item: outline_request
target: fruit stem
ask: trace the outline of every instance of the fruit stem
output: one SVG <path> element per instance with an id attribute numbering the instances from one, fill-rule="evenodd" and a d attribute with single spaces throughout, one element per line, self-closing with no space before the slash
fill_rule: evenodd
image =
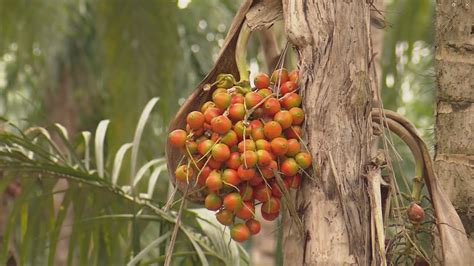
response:
<path id="1" fill-rule="evenodd" d="M 248 81 L 249 79 L 249 71 L 248 71 L 246 59 L 247 55 L 247 43 L 248 43 L 251 31 L 249 27 L 247 25 L 245 21 L 244 21 L 242 25 L 240 33 L 237 41 L 235 55 L 235 59 L 239 73 L 240 79 L 240 81 Z"/>

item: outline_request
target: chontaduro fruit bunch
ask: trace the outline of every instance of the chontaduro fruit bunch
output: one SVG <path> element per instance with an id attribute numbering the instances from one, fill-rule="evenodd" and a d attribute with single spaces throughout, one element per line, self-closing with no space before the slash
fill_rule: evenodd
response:
<path id="1" fill-rule="evenodd" d="M 298 71 L 289 72 L 284 68 L 274 71 L 271 77 L 261 73 L 257 74 L 254 80 L 255 88 L 247 89 L 237 86 L 234 78 L 228 74 L 221 74 L 213 86 L 217 87 L 212 94 L 212 101 L 207 101 L 197 110 L 190 112 L 186 119 L 187 124 L 185 129 L 176 129 L 169 134 L 169 142 L 173 147 L 180 148 L 185 156 L 175 171 L 176 181 L 197 185 L 205 191 L 204 205 L 207 209 L 215 211 L 217 220 L 222 224 L 230 227 L 230 234 L 235 241 L 242 242 L 260 231 L 260 223 L 255 217 L 255 207 L 260 203 L 262 219 L 273 220 L 279 216 L 282 192 L 275 179 L 275 172 L 281 176 L 286 187 L 295 189 L 299 187 L 303 170 L 311 166 L 311 157 L 301 142 L 301 128 L 305 115 L 301 107 L 301 98 L 297 91 Z"/>

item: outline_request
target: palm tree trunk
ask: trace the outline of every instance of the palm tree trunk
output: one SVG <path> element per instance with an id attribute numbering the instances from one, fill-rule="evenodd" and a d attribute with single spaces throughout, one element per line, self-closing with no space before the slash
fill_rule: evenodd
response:
<path id="1" fill-rule="evenodd" d="M 369 66 L 372 54 L 369 38 L 370 27 L 369 6 L 365 1 L 309 1 L 283 0 L 283 10 L 287 37 L 297 49 L 299 55 L 303 104 L 306 115 L 305 130 L 313 160 L 312 178 L 306 177 L 301 190 L 297 196 L 296 205 L 303 221 L 304 233 L 299 235 L 295 225 L 286 220 L 284 232 L 284 265 L 343 265 L 347 264 L 368 265 L 371 261 L 369 204 L 364 177 L 366 164 L 370 154 L 371 124 L 370 114 L 373 94 Z"/>
<path id="2" fill-rule="evenodd" d="M 471 1 L 452 1 L 443 0 L 437 1 L 436 44 L 436 62 L 437 90 L 435 136 L 435 169 L 439 178 L 448 194 L 464 224 L 466 232 L 470 238 L 470 247 L 474 249 L 474 155 L 474 42 L 473 9 Z"/>

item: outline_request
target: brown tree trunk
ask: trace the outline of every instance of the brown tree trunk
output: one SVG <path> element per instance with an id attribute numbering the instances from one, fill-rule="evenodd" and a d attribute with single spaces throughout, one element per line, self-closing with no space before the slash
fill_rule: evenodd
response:
<path id="1" fill-rule="evenodd" d="M 309 1 L 283 0 L 283 10 L 288 40 L 298 49 L 301 78 L 300 84 L 304 101 L 303 105 L 306 113 L 305 132 L 313 158 L 313 181 L 306 177 L 296 203 L 297 207 L 301 213 L 304 226 L 304 235 L 299 235 L 294 225 L 287 219 L 284 231 L 284 255 L 285 265 L 342 265 L 349 264 L 366 265 L 371 263 L 370 228 L 370 214 L 364 175 L 370 151 L 372 93 L 369 66 L 372 55 L 369 38 L 370 26 L 369 7 L 366 1 Z"/>
<path id="2" fill-rule="evenodd" d="M 444 188 L 454 205 L 463 223 L 470 240 L 471 247 L 474 251 L 474 144 L 474 30 L 472 1 L 455 1 L 439 0 L 436 7 L 437 14 L 436 29 L 436 60 L 437 90 L 435 134 L 435 152 L 434 163 L 437 174 Z"/>

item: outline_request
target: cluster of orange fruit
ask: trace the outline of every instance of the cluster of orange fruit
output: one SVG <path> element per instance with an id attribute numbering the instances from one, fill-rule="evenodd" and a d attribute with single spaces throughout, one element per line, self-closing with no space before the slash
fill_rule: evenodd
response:
<path id="1" fill-rule="evenodd" d="M 212 94 L 212 100 L 203 104 L 200 109 L 189 113 L 186 120 L 186 129 L 176 129 L 169 134 L 169 142 L 174 147 L 182 149 L 186 159 L 175 171 L 176 182 L 194 182 L 204 190 L 206 195 L 204 204 L 207 209 L 215 211 L 217 220 L 222 224 L 230 227 L 231 238 L 241 243 L 260 231 L 260 222 L 255 219 L 255 207 L 261 203 L 261 216 L 267 220 L 275 220 L 280 214 L 280 200 L 283 194 L 275 179 L 275 174 L 280 175 L 286 188 L 298 188 L 301 182 L 301 173 L 311 165 L 311 155 L 305 150 L 301 140 L 301 126 L 306 116 L 301 108 L 301 97 L 297 92 L 298 71 L 289 72 L 284 68 L 274 71 L 271 77 L 263 73 L 257 74 L 254 80 L 255 88 L 237 86 L 234 77 L 229 74 L 221 74 L 213 85 L 217 87 Z"/>

